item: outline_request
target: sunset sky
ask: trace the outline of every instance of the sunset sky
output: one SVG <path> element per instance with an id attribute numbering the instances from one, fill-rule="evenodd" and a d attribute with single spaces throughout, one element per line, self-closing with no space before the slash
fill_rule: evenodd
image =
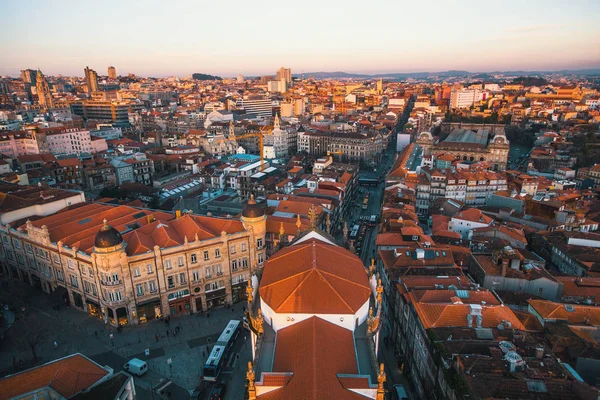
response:
<path id="1" fill-rule="evenodd" d="M 464 0 L 372 1 L 260 1 L 234 0 L 226 1 L 116 1 L 112 2 L 59 0 L 55 1 L 18 1 L 0 0 L 0 12 L 3 17 L 3 28 L 0 37 L 0 75 L 18 75 L 21 69 L 39 67 L 45 74 L 82 75 L 86 65 L 105 76 L 107 65 L 115 65 L 119 74 L 135 73 L 144 76 L 190 75 L 194 71 L 224 76 L 273 74 L 280 66 L 290 67 L 294 73 L 321 71 L 340 71 L 369 73 L 435 71 L 462 69 L 471 71 L 600 68 L 600 1 L 596 0 L 501 0 L 494 2 Z"/>

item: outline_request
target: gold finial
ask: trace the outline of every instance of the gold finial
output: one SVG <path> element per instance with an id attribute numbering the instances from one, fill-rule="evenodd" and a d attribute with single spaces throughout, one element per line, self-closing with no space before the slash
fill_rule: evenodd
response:
<path id="1" fill-rule="evenodd" d="M 374 332 L 375 328 L 375 319 L 373 316 L 373 309 L 371 306 L 369 309 L 369 313 L 367 319 L 367 333 L 370 334 Z"/>
<path id="2" fill-rule="evenodd" d="M 260 308 L 258 308 L 256 320 L 256 325 L 255 327 L 260 336 L 261 335 L 264 333 L 263 322 L 264 324 L 264 318 L 262 314 L 262 312 Z"/>
<path id="3" fill-rule="evenodd" d="M 378 384 L 377 391 L 376 400 L 383 400 L 385 392 L 384 388 L 384 384 L 386 381 L 386 375 L 384 371 L 384 365 L 385 364 L 381 363 L 379 368 L 379 372 L 377 378 Z"/>
<path id="4" fill-rule="evenodd" d="M 280 224 L 279 233 L 280 237 L 280 241 L 281 240 L 285 233 L 284 224 L 283 226 L 283 221 L 281 221 Z"/>
<path id="5" fill-rule="evenodd" d="M 371 261 L 371 264 L 369 268 L 369 279 L 371 279 L 375 272 L 375 263 L 373 258 Z"/>
<path id="6" fill-rule="evenodd" d="M 378 284 L 376 288 L 376 290 L 377 294 L 376 299 L 379 304 L 381 304 L 382 298 L 383 287 L 382 284 L 381 279 L 378 279 Z"/>
<path id="7" fill-rule="evenodd" d="M 298 233 L 300 233 L 301 225 L 300 214 L 297 214 L 297 218 L 296 225 Z"/>
<path id="8" fill-rule="evenodd" d="M 250 306 L 253 300 L 253 288 L 251 280 L 251 276 L 248 280 L 246 290 L 248 306 L 248 309 L 250 309 Z"/>
<path id="9" fill-rule="evenodd" d="M 311 229 L 315 229 L 316 227 L 316 209 L 314 205 L 315 204 L 312 204 L 308 212 L 309 220 L 310 218 Z"/>
<path id="10" fill-rule="evenodd" d="M 254 194 L 250 194 L 250 199 L 249 197 L 248 203 L 249 205 L 253 205 L 257 204 L 255 199 Z"/>
<path id="11" fill-rule="evenodd" d="M 246 373 L 246 377 L 248 381 L 248 389 L 249 399 L 251 400 L 255 400 L 256 398 L 255 376 L 255 374 L 253 370 L 253 366 L 251 361 L 249 361 L 248 364 L 248 369 Z"/>

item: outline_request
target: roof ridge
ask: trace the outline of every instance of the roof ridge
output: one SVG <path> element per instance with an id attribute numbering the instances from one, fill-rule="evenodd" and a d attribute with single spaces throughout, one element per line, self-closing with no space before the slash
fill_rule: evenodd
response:
<path id="1" fill-rule="evenodd" d="M 294 290 L 293 290 L 282 300 L 277 308 L 278 309 L 294 294 L 299 290 L 302 285 L 308 278 L 313 272 L 315 270 L 308 270 L 308 272 L 304 278 L 298 284 Z"/>
<path id="2" fill-rule="evenodd" d="M 268 260 L 268 262 L 276 260 L 283 257 L 297 252 L 304 249 L 306 247 L 307 243 L 308 242 L 303 242 L 305 243 L 301 243 L 299 247 L 293 250 L 292 247 L 288 247 L 287 249 L 292 249 L 292 250 L 288 252 L 286 252 L 280 255 L 274 257 L 270 257 Z M 294 245 L 292 246 L 296 246 L 298 245 Z"/>
<path id="3" fill-rule="evenodd" d="M 319 270 L 322 274 L 326 274 L 343 281 L 346 282 L 368 289 L 368 288 L 361 285 L 357 282 L 355 282 L 346 278 L 339 276 L 327 271 Z"/>
<path id="4" fill-rule="evenodd" d="M 273 282 L 266 284 L 263 285 L 261 281 L 260 288 L 265 288 L 285 281 L 296 277 L 302 274 L 310 273 L 311 269 L 307 269 L 297 273 L 284 278 L 279 279 Z"/>
<path id="5" fill-rule="evenodd" d="M 316 269 L 315 270 L 323 279 L 326 283 L 332 290 L 343 303 L 352 313 L 353 311 L 352 307 L 344 300 L 344 299 L 339 293 L 323 275 L 320 270 Z"/>

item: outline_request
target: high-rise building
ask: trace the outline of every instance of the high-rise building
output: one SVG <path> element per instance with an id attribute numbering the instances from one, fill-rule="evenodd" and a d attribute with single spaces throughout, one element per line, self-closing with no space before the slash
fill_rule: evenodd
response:
<path id="1" fill-rule="evenodd" d="M 290 68 L 286 68 L 282 67 L 276 72 L 276 80 L 284 80 L 288 83 L 292 82 L 292 73 Z"/>
<path id="2" fill-rule="evenodd" d="M 243 83 L 244 81 L 244 76 L 240 74 L 238 74 L 237 79 L 237 83 Z"/>
<path id="3" fill-rule="evenodd" d="M 98 82 L 97 75 L 96 71 L 93 70 L 88 68 L 87 66 L 84 70 L 85 74 L 85 79 L 87 87 L 88 93 L 92 93 L 98 91 Z"/>
<path id="4" fill-rule="evenodd" d="M 38 100 L 41 107 L 46 108 L 50 108 L 54 107 L 53 98 L 50 91 L 49 86 L 44 76 L 39 69 L 36 76 L 36 87 L 38 96 Z"/>
<path id="5" fill-rule="evenodd" d="M 108 78 L 111 79 L 115 79 L 117 78 L 116 69 L 114 66 L 109 66 L 108 69 Z"/>
<path id="6" fill-rule="evenodd" d="M 246 114 L 255 114 L 258 116 L 268 118 L 272 117 L 273 113 L 273 108 L 272 103 L 270 99 L 262 96 L 254 95 L 237 100 L 236 107 L 245 109 Z"/>
<path id="7" fill-rule="evenodd" d="M 36 83 L 36 79 L 37 71 L 32 69 L 24 69 L 26 70 L 21 70 L 21 78 L 25 84 L 35 85 Z"/>

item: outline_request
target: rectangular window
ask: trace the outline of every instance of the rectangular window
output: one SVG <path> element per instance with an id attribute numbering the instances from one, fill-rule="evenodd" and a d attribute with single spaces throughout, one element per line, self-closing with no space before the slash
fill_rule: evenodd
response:
<path id="1" fill-rule="evenodd" d="M 264 262 L 264 256 L 262 253 L 258 255 L 258 262 L 259 264 L 263 264 Z"/>
<path id="2" fill-rule="evenodd" d="M 242 266 L 243 268 L 247 268 L 248 266 L 248 259 L 246 258 L 245 257 L 242 261 Z"/>
<path id="3" fill-rule="evenodd" d="M 88 293 L 90 292 L 90 286 L 88 282 L 87 281 L 83 281 L 84 289 L 85 292 Z"/>
<path id="4" fill-rule="evenodd" d="M 264 239 L 261 238 L 257 239 L 257 245 L 258 249 L 262 249 L 263 245 L 263 240 Z"/>
<path id="5" fill-rule="evenodd" d="M 179 277 L 179 281 L 181 285 L 185 284 L 186 282 L 186 277 L 185 273 L 180 273 Z"/>
<path id="6" fill-rule="evenodd" d="M 72 259 L 67 259 L 67 262 L 68 268 L 73 269 L 74 269 L 73 263 Z"/>
<path id="7" fill-rule="evenodd" d="M 118 283 L 119 281 L 119 277 L 118 273 L 114 273 L 113 272 L 112 277 L 113 282 Z"/>
<path id="8" fill-rule="evenodd" d="M 62 271 L 60 270 L 56 270 L 57 279 L 61 281 L 64 281 L 64 275 Z"/>
<path id="9" fill-rule="evenodd" d="M 204 261 L 208 261 L 209 259 L 209 253 L 208 251 L 204 251 Z"/>
<path id="10" fill-rule="evenodd" d="M 218 276 L 223 275 L 222 267 L 219 263 L 219 266 L 218 264 L 216 268 L 217 270 L 217 274 Z"/>
<path id="11" fill-rule="evenodd" d="M 170 276 L 166 279 L 168 279 L 168 288 L 173 288 L 174 286 L 174 281 L 172 276 Z"/>
<path id="12" fill-rule="evenodd" d="M 243 252 L 247 250 L 247 248 L 246 243 L 242 243 L 241 246 L 241 251 Z"/>
<path id="13" fill-rule="evenodd" d="M 147 272 L 148 274 L 152 274 L 153 273 L 153 269 L 152 264 L 147 264 Z"/>
<path id="14" fill-rule="evenodd" d="M 233 254 L 237 253 L 236 252 L 236 246 L 234 245 L 232 245 L 230 249 L 230 253 Z"/>
<path id="15" fill-rule="evenodd" d="M 32 248 L 31 244 L 27 243 L 25 243 L 25 246 L 26 252 L 32 254 Z"/>
<path id="16" fill-rule="evenodd" d="M 120 291 L 116 291 L 118 292 L 115 292 L 115 297 L 116 301 L 120 301 L 122 300 L 122 296 Z"/>
<path id="17" fill-rule="evenodd" d="M 184 265 L 184 260 L 182 256 L 181 256 L 179 257 L 178 258 L 178 266 L 181 267 Z"/>
<path id="18" fill-rule="evenodd" d="M 16 249 L 20 249 L 21 248 L 21 244 L 19 240 L 15 238 L 13 238 L 13 244 Z"/>
<path id="19" fill-rule="evenodd" d="M 20 265 L 24 265 L 25 264 L 25 260 L 22 254 L 17 253 L 16 256 L 17 257 L 17 261 Z"/>
<path id="20" fill-rule="evenodd" d="M 143 296 L 144 292 L 143 289 L 143 285 L 141 284 L 137 284 L 136 287 L 136 294 L 139 296 Z"/>
<path id="21" fill-rule="evenodd" d="M 134 270 L 134 277 L 140 277 L 141 275 L 140 271 L 138 267 L 137 266 Z"/>
<path id="22" fill-rule="evenodd" d="M 220 249 L 215 249 L 215 258 L 219 258 L 221 256 L 220 253 Z"/>
<path id="23" fill-rule="evenodd" d="M 238 269 L 238 265 L 237 260 L 232 260 L 231 263 L 232 271 L 236 271 Z"/>
<path id="24" fill-rule="evenodd" d="M 149 289 L 151 293 L 153 293 L 157 291 L 155 281 L 150 281 L 149 284 Z"/>
<path id="25" fill-rule="evenodd" d="M 170 269 L 172 268 L 171 261 L 172 260 L 167 260 L 166 259 L 165 264 L 166 269 Z"/>
<path id="26" fill-rule="evenodd" d="M 192 275 L 193 281 L 196 282 L 200 280 L 199 275 L 200 275 L 198 270 L 194 271 L 193 270 Z"/>
<path id="27" fill-rule="evenodd" d="M 96 285 L 92 283 L 91 286 L 92 290 L 92 294 L 95 296 L 97 296 L 97 290 Z"/>
<path id="28" fill-rule="evenodd" d="M 78 288 L 78 281 L 76 276 L 71 274 L 70 277 L 71 285 L 77 288 Z"/>
<path id="29" fill-rule="evenodd" d="M 206 267 L 205 270 L 205 276 L 206 278 L 210 278 L 211 276 L 211 269 L 210 267 Z"/>
<path id="30" fill-rule="evenodd" d="M 196 254 L 192 254 L 191 257 L 191 263 L 193 264 L 197 263 L 197 259 Z"/>
<path id="31" fill-rule="evenodd" d="M 94 276 L 92 268 L 88 268 L 89 276 L 92 277 Z"/>

